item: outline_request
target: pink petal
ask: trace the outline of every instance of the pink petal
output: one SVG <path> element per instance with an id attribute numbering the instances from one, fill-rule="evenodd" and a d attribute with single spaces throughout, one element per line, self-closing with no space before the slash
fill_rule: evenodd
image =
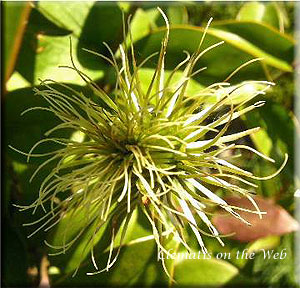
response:
<path id="1" fill-rule="evenodd" d="M 236 233 L 231 237 L 242 242 L 248 242 L 271 235 L 280 235 L 289 233 L 299 229 L 299 224 L 295 219 L 290 216 L 286 210 L 269 199 L 264 199 L 257 196 L 253 198 L 262 212 L 267 212 L 267 214 L 263 215 L 261 220 L 257 214 L 235 210 L 244 218 L 244 219 L 251 223 L 251 226 L 246 225 L 238 219 L 228 214 L 222 213 L 217 213 L 212 220 L 213 223 L 221 234 L 225 234 Z M 252 210 L 255 210 L 252 203 L 246 198 L 233 197 L 229 197 L 224 200 L 230 205 L 240 207 Z"/>

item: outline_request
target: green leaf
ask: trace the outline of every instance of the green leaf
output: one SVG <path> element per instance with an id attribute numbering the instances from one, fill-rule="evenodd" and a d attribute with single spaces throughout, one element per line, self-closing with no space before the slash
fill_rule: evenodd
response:
<path id="1" fill-rule="evenodd" d="M 195 68 L 195 70 L 203 67 L 207 67 L 207 69 L 194 78 L 202 84 L 210 84 L 219 81 L 223 81 L 236 69 L 244 63 L 254 58 L 259 57 L 264 58 L 263 63 L 284 71 L 292 71 L 291 65 L 287 61 L 277 58 L 270 53 L 264 51 L 250 42 L 235 34 L 225 31 L 219 29 L 211 28 L 208 32 L 203 43 L 202 51 L 212 45 L 224 40 L 226 43 L 209 51 L 202 56 Z M 174 26 L 170 30 L 170 39 L 166 56 L 166 69 L 171 70 L 184 58 L 183 49 L 191 53 L 195 51 L 203 34 L 203 28 L 181 25 L 179 26 Z M 164 29 L 156 29 L 153 33 L 137 42 L 137 50 L 141 52 L 141 57 L 144 58 L 154 52 L 158 51 L 165 31 Z M 240 70 L 237 76 L 233 77 L 229 82 L 241 82 L 241 80 L 266 79 L 265 68 L 261 63 L 256 62 Z M 151 66 L 150 62 L 147 66 Z M 223 58 L 226 54 L 226 59 Z"/>
<path id="2" fill-rule="evenodd" d="M 250 244 L 248 250 L 249 248 L 248 253 L 254 252 L 258 251 L 262 249 L 268 250 L 274 248 L 280 244 L 280 236 L 272 235 L 273 236 L 268 236 L 264 238 L 259 239 Z"/>
<path id="3" fill-rule="evenodd" d="M 196 259 L 185 259 L 176 264 L 175 267 L 174 277 L 179 285 L 186 285 L 190 286 L 194 285 L 207 286 L 217 286 L 225 284 L 238 274 L 238 269 L 231 264 L 223 260 L 213 259 Z"/>
<path id="4" fill-rule="evenodd" d="M 51 112 L 38 110 L 28 112 L 21 116 L 21 113 L 30 108 L 37 107 L 48 107 L 48 104 L 42 97 L 34 95 L 32 88 L 22 88 L 8 93 L 6 98 L 4 115 L 5 123 L 4 135 L 5 135 L 4 149 L 12 159 L 22 163 L 26 162 L 26 158 L 27 157 L 7 147 L 10 145 L 26 153 L 28 153 L 34 144 L 44 138 L 44 133 L 56 126 L 60 123 L 60 120 L 56 117 Z M 33 153 L 44 153 L 49 152 L 62 147 L 52 142 L 46 142 L 37 148 Z M 91 96 L 90 90 L 78 85 L 70 85 L 70 87 L 78 91 L 82 92 L 86 95 Z M 37 158 L 33 157 L 29 160 L 31 164 L 36 164 L 41 163 L 47 158 L 41 157 Z M 52 135 L 67 137 L 70 135 L 70 131 L 64 130 L 66 131 L 58 131 Z M 60 91 L 65 93 L 70 94 L 65 88 L 59 87 Z M 57 88 L 57 84 L 52 86 Z"/>
<path id="5" fill-rule="evenodd" d="M 4 284 L 5 287 L 24 287 L 29 285 L 28 277 L 27 275 L 28 261 L 27 246 L 17 230 L 12 227 L 7 220 L 6 218 L 5 225 L 2 226 L 2 228 L 5 233 L 3 233 L 3 241 L 6 248 L 3 251 L 2 260 L 5 265 L 3 265 L 2 276 L 2 285 Z"/>
<path id="6" fill-rule="evenodd" d="M 88 244 L 89 244 L 90 236 L 93 235 L 95 228 L 90 226 L 85 232 L 77 243 L 70 250 L 66 252 L 62 255 L 52 256 L 55 258 L 53 262 L 56 265 L 62 268 L 63 273 L 70 274 L 74 272 L 75 270 L 85 258 L 90 257 L 90 252 Z M 67 231 L 74 236 L 72 238 L 67 233 L 66 243 L 74 238 L 80 231 L 83 225 L 85 225 L 84 217 L 86 217 L 85 213 L 81 213 L 81 215 L 72 215 L 72 220 L 68 216 L 61 221 L 58 226 L 51 238 L 53 238 L 53 241 L 50 241 L 50 245 L 63 245 L 63 238 L 65 230 L 68 229 L 71 224 L 73 229 Z M 110 244 L 109 239 L 105 234 L 110 234 L 107 223 L 97 232 L 97 235 L 94 240 L 94 244 L 98 246 L 96 251 L 102 251 Z M 49 249 L 51 253 L 56 253 L 61 250 Z M 100 245 L 96 244 L 101 241 Z M 81 224 L 79 220 L 81 220 L 82 226 Z"/>
<path id="7" fill-rule="evenodd" d="M 93 5 L 94 5 L 94 1 L 87 1 L 82 3 L 76 2 L 78 3 L 56 2 L 42 2 L 38 3 L 37 8 L 43 15 L 58 26 L 64 29 L 72 31 L 75 36 L 79 37 L 83 26 Z"/>
<path id="8" fill-rule="evenodd" d="M 24 88 L 30 87 L 30 84 L 19 72 L 15 71 L 11 76 L 9 79 L 6 84 L 6 88 L 8 92 L 19 89 Z"/>
<path id="9" fill-rule="evenodd" d="M 34 58 L 33 77 L 34 78 L 30 79 L 32 84 L 36 85 L 40 83 L 39 79 L 51 79 L 58 82 L 86 84 L 77 73 L 67 68 L 61 68 L 58 66 L 71 66 L 70 53 L 70 37 L 52 36 L 40 36 L 38 40 L 38 53 L 36 53 Z M 94 71 L 80 67 L 78 64 L 78 59 L 75 55 L 75 50 L 73 50 L 74 61 L 76 66 L 84 73 L 88 74 L 90 78 L 94 79 L 103 77 L 103 71 L 99 70 Z M 78 43 L 76 39 L 72 38 L 72 43 L 73 49 Z M 30 53 L 29 49 L 26 53 Z"/>
<path id="10" fill-rule="evenodd" d="M 188 16 L 187 12 L 186 7 L 185 7 L 181 5 L 170 5 L 167 9 L 167 16 L 170 23 L 171 24 L 188 24 Z"/>
<path id="11" fill-rule="evenodd" d="M 82 47 L 108 56 L 109 54 L 106 47 L 102 43 L 106 42 L 114 52 L 122 41 L 122 14 L 121 9 L 117 3 L 111 3 L 107 5 L 102 4 L 92 1 L 77 3 L 41 2 L 38 7 L 41 12 L 55 23 L 67 29 L 71 30 L 74 38 L 79 41 L 74 42 L 74 47 L 76 47 L 76 56 L 78 57 L 79 63 L 90 70 L 99 69 L 104 69 L 107 64 L 103 59 L 99 58 L 95 62 L 95 57 L 87 52 L 83 51 Z"/>
<path id="12" fill-rule="evenodd" d="M 268 96 L 263 100 L 267 100 L 266 105 L 254 111 L 252 111 L 244 116 L 245 122 L 247 127 L 259 126 L 263 128 L 257 133 L 250 136 L 257 150 L 268 155 L 275 160 L 275 163 L 266 162 L 255 157 L 249 167 L 253 167 L 253 173 L 258 176 L 270 175 L 276 172 L 282 163 L 284 158 L 284 154 L 287 153 L 289 157 L 287 164 L 278 176 L 267 181 L 256 181 L 259 187 L 258 190 L 263 195 L 267 197 L 271 196 L 280 198 L 284 195 L 291 195 L 293 188 L 293 184 L 294 170 L 293 166 L 294 160 L 294 146 L 293 146 L 295 134 L 294 133 L 295 126 L 290 113 L 281 105 L 273 101 Z M 269 95 L 273 97 L 273 93 Z"/>
<path id="13" fill-rule="evenodd" d="M 286 169 L 292 169 L 292 165 L 294 157 L 294 129 L 295 129 L 293 121 L 287 110 L 281 105 L 268 99 L 266 105 L 246 115 L 246 119 L 247 125 L 253 127 L 252 125 L 261 126 L 267 134 L 263 137 L 256 137 L 256 135 L 252 136 L 258 150 L 264 152 L 266 143 L 265 140 L 271 142 L 269 146 L 271 150 L 268 154 L 276 160 L 282 159 L 285 153 L 289 153 L 289 159 L 288 166 L 284 169 L 282 173 L 285 173 Z"/>
<path id="14" fill-rule="evenodd" d="M 99 57 L 95 58 L 95 56 L 87 52 L 82 50 L 83 48 L 88 49 L 106 56 L 111 57 L 107 48 L 103 44 L 103 42 L 107 43 L 114 53 L 117 50 L 119 45 L 123 41 L 122 26 L 122 12 L 117 3 L 111 3 L 108 5 L 104 5 L 98 2 L 96 2 L 91 8 L 80 33 L 78 44 L 76 48 L 78 59 L 81 65 L 89 69 L 104 69 L 109 63 Z"/>
<path id="15" fill-rule="evenodd" d="M 280 70 L 292 72 L 291 64 L 294 58 L 294 51 L 295 41 L 290 35 L 284 34 L 270 26 L 264 23 L 260 23 L 248 20 L 249 21 L 237 21 L 229 20 L 227 21 L 217 21 L 214 23 L 212 23 L 212 27 L 232 33 L 238 36 L 247 41 L 256 47 L 264 53 L 259 57 L 271 56 L 280 61 L 276 64 L 277 63 L 270 64 L 265 61 L 267 65 L 268 64 Z M 283 63 L 281 68 L 279 63 Z M 267 55 L 262 55 L 265 53 Z"/>
<path id="16" fill-rule="evenodd" d="M 24 88 L 15 90 L 7 94 L 4 113 L 5 125 L 5 137 L 4 148 L 8 153 L 11 158 L 20 162 L 26 162 L 26 157 L 7 147 L 10 145 L 24 152 L 28 152 L 35 143 L 41 139 L 42 139 L 45 132 L 59 123 L 55 117 L 48 112 L 40 111 L 34 111 L 21 116 L 21 113 L 25 110 L 36 106 L 45 107 L 47 104 L 41 97 L 35 96 L 31 88 Z M 36 159 L 32 158 L 34 163 Z M 49 144 L 47 148 L 49 152 Z"/>
<path id="17" fill-rule="evenodd" d="M 156 259 L 157 253 L 155 247 L 156 246 L 154 240 L 137 243 L 130 245 L 125 245 L 122 249 L 117 262 L 108 272 L 104 272 L 93 276 L 86 275 L 87 272 L 94 272 L 96 271 L 92 264 L 90 259 L 86 260 L 81 267 L 75 277 L 72 278 L 70 274 L 62 274 L 53 281 L 53 286 L 80 285 L 104 285 L 113 286 L 118 285 L 127 286 L 140 285 L 147 286 L 149 285 L 167 283 L 167 279 L 162 269 L 161 264 Z M 95 247 L 95 256 L 99 269 L 103 269 L 107 265 L 108 252 L 104 253 L 100 251 Z"/>
<path id="18" fill-rule="evenodd" d="M 70 36 L 72 40 L 72 52 L 75 64 L 83 72 L 89 75 L 93 80 L 98 79 L 103 77 L 104 71 L 110 67 L 106 61 L 87 52 L 82 50 L 83 47 L 108 56 L 110 54 L 102 43 L 107 42 L 111 47 L 114 52 L 122 38 L 122 16 L 120 8 L 117 4 L 104 5 L 93 2 L 72 3 L 56 2 L 40 2 L 30 20 L 26 31 L 25 40 L 23 44 L 17 69 L 22 76 L 33 85 L 39 83 L 39 78 L 43 79 L 50 78 L 57 81 L 61 81 L 71 83 L 82 83 L 78 74 L 74 71 L 58 68 L 58 66 L 71 66 L 70 51 Z M 56 31 L 50 31 L 43 28 L 50 26 L 56 27 Z M 98 19 L 99 23 L 95 23 L 95 19 Z"/>
<path id="19" fill-rule="evenodd" d="M 279 5 L 278 6 L 276 2 L 274 3 L 270 3 L 266 4 L 264 16 L 263 15 L 262 22 L 263 22 L 272 26 L 276 28 L 276 29 L 280 29 L 284 28 L 284 16 L 283 11 L 280 10 Z"/>
<path id="20" fill-rule="evenodd" d="M 281 8 L 277 3 L 250 2 L 243 5 L 239 12 L 237 16 L 237 20 L 242 21 L 252 21 L 261 22 L 272 26 L 277 29 L 282 29 L 282 28 L 286 21 L 286 17 L 284 12 Z"/>
<path id="21" fill-rule="evenodd" d="M 264 58 L 264 63 L 278 69 L 288 72 L 292 72 L 292 68 L 290 64 L 285 61 L 283 61 L 280 59 L 276 58 L 277 55 L 273 56 L 270 50 L 268 54 L 258 46 L 254 45 L 252 40 L 251 42 L 244 39 L 236 34 L 234 34 L 230 32 L 224 31 L 217 29 L 211 28 L 210 31 L 211 34 L 220 38 L 229 43 L 233 46 L 238 48 L 241 50 L 246 52 L 255 57 L 260 58 Z M 287 48 L 289 49 L 293 47 L 292 43 L 290 41 L 289 44 L 292 44 Z M 273 41 L 273 45 L 274 43 L 275 42 L 277 46 L 277 42 Z"/>
<path id="22" fill-rule="evenodd" d="M 14 182 L 10 189 L 10 198 L 9 207 L 11 218 L 10 220 L 13 226 L 18 228 L 27 244 L 30 250 L 38 255 L 45 251 L 46 246 L 44 241 L 46 234 L 43 230 L 31 237 L 26 238 L 38 228 L 40 224 L 31 225 L 22 227 L 23 224 L 31 223 L 39 219 L 45 215 L 45 212 L 39 207 L 34 214 L 32 209 L 24 211 L 18 211 L 20 210 L 12 205 L 24 205 L 22 206 L 30 205 L 37 199 L 40 186 L 44 178 L 48 176 L 53 166 L 46 167 L 40 171 L 32 182 L 28 181 L 38 166 L 35 164 L 29 164 L 27 165 L 23 163 L 15 161 L 8 162 L 12 167 L 8 174 L 5 173 L 5 179 L 11 177 L 15 183 Z M 49 209 L 48 204 L 45 205 L 46 209 Z M 39 261 L 38 259 L 34 259 L 33 262 Z M 41 263 L 37 263 L 38 266 Z"/>
<path id="23" fill-rule="evenodd" d="M 263 3 L 255 2 L 256 1 L 253 2 L 244 4 L 240 10 L 237 16 L 237 20 L 248 20 L 261 21 L 263 17 L 265 10 L 265 6 Z"/>
<path id="24" fill-rule="evenodd" d="M 5 21 L 4 22 L 3 28 L 5 32 L 4 35 L 4 43 L 5 63 L 4 61 L 5 80 L 8 80 L 14 69 L 15 64 L 20 47 L 23 35 L 24 29 L 27 23 L 31 8 L 30 4 L 26 2 L 3 2 L 3 12 Z"/>
<path id="25" fill-rule="evenodd" d="M 151 13 L 140 8 L 138 8 L 135 12 L 131 22 L 130 24 L 132 37 L 132 42 L 135 42 L 140 39 L 148 35 L 150 32 L 154 22 L 158 15 L 158 11 L 156 9 Z M 131 41 L 129 35 L 128 35 L 127 39 L 127 43 L 128 45 Z"/>
<path id="26" fill-rule="evenodd" d="M 171 5 L 166 5 L 166 6 L 161 3 L 160 7 L 166 15 L 168 19 L 170 25 L 181 24 L 188 24 L 188 12 L 186 7 L 184 3 L 182 3 L 176 2 L 178 3 L 174 3 Z M 144 18 L 144 21 L 150 21 L 151 25 L 152 28 L 163 27 L 166 25 L 165 21 L 158 10 L 156 4 L 149 2 L 143 4 L 142 9 L 148 19 Z M 139 10 L 141 9 L 140 7 Z"/>
<path id="27" fill-rule="evenodd" d="M 272 141 L 268 135 L 268 134 L 265 129 L 261 128 L 260 130 L 250 136 L 255 145 L 258 149 L 259 151 L 268 156 L 270 156 L 272 149 L 272 145 L 273 147 Z"/>
<path id="28" fill-rule="evenodd" d="M 90 249 L 84 249 L 95 230 L 94 226 L 87 228 L 82 237 L 77 240 L 75 245 L 66 254 L 55 257 L 55 264 L 63 263 L 63 273 L 73 273 L 81 261 L 90 262 Z M 84 220 L 86 216 L 84 211 L 81 210 L 73 214 L 71 210 L 57 225 L 48 238 L 48 242 L 52 245 L 62 245 L 64 241 L 65 230 L 68 229 L 65 240 L 66 243 L 74 238 L 86 224 Z M 123 244 L 127 244 L 132 241 L 139 242 L 141 238 L 148 236 L 150 232 L 147 228 L 147 223 L 145 223 L 145 219 L 140 214 L 135 211 L 128 226 Z M 105 248 L 107 248 L 110 243 L 111 225 L 107 223 L 97 232 L 94 242 L 95 247 L 94 249 L 95 253 L 103 252 Z M 117 249 L 117 245 L 120 241 L 122 228 L 122 225 L 117 235 L 116 234 L 115 246 Z M 58 250 L 51 249 L 51 253 L 57 252 Z"/>
<path id="29" fill-rule="evenodd" d="M 255 2 L 247 3 L 242 7 L 237 16 L 237 20 L 246 21 L 251 21 L 264 22 L 264 18 L 268 12 L 270 13 L 270 11 L 267 10 L 267 7 L 271 7 L 274 5 L 270 6 L 268 3 L 267 5 L 263 3 L 253 1 Z M 277 22 L 278 24 L 278 20 L 277 18 Z M 277 23 L 273 23 L 271 24 L 275 24 Z M 279 25 L 275 25 L 275 27 L 277 26 Z"/>
<path id="30" fill-rule="evenodd" d="M 241 272 L 250 275 L 254 278 L 258 279 L 260 286 L 264 286 L 289 287 L 296 287 L 295 276 L 294 258 L 293 241 L 293 234 L 289 234 L 282 237 L 280 245 L 275 248 L 276 249 L 269 250 L 269 254 L 268 252 L 262 250 L 259 254 L 257 254 L 253 261 L 248 261 L 246 265 Z M 275 253 L 281 253 L 281 259 L 278 257 L 273 257 Z M 273 255 L 270 257 L 268 256 Z"/>

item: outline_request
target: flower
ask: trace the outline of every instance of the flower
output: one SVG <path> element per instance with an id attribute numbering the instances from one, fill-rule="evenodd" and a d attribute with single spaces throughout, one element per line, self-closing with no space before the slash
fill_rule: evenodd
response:
<path id="1" fill-rule="evenodd" d="M 26 207 L 19 206 L 21 210 L 43 208 L 46 216 L 28 225 L 42 223 L 30 236 L 42 229 L 48 230 L 60 222 L 64 224 L 64 243 L 60 246 L 48 245 L 59 250 L 58 254 L 66 252 L 80 236 L 87 235 L 88 239 L 85 249 L 90 249 L 96 273 L 108 270 L 117 260 L 125 233 L 135 209 L 139 206 L 149 221 L 158 250 L 168 254 L 163 242 L 164 235 L 169 234 L 185 247 L 190 249 L 185 237 L 186 224 L 190 226 L 203 252 L 207 252 L 198 223 L 202 221 L 206 224 L 210 235 L 214 237 L 223 245 L 220 235 L 209 219 L 207 209 L 211 206 L 218 206 L 250 226 L 237 212 L 243 208 L 230 206 L 214 192 L 214 187 L 220 187 L 224 190 L 246 196 L 255 208 L 252 212 L 262 217 L 262 213 L 251 196 L 252 191 L 256 186 L 247 179 L 267 179 L 276 175 L 281 171 L 287 161 L 287 157 L 279 170 L 272 175 L 260 178 L 222 158 L 222 153 L 229 150 L 248 150 L 269 161 L 273 160 L 248 146 L 234 143 L 238 139 L 255 132 L 260 128 L 255 128 L 228 135 L 226 131 L 233 120 L 250 111 L 263 105 L 263 101 L 244 107 L 254 97 L 265 92 L 273 83 L 265 81 L 248 81 L 231 87 L 227 81 L 211 85 L 199 91 L 198 95 L 188 95 L 187 89 L 192 77 L 203 70 L 194 71 L 195 64 L 205 53 L 223 43 L 215 44 L 204 50 L 200 50 L 205 36 L 204 32 L 197 50 L 183 61 L 166 78 L 164 64 L 169 35 L 168 19 L 159 8 L 167 27 L 159 54 L 157 66 L 147 90 L 142 89 L 139 77 L 143 65 L 156 54 L 151 55 L 139 64 L 136 61 L 133 44 L 119 46 L 120 64 L 108 46 L 111 58 L 92 52 L 108 61 L 115 69 L 117 82 L 115 92 L 109 95 L 75 66 L 72 58 L 72 67 L 90 87 L 102 104 L 63 84 L 56 83 L 64 92 L 53 87 L 51 80 L 42 81 L 40 87 L 34 90 L 36 94 L 44 98 L 49 104 L 48 108 L 37 107 L 51 112 L 60 119 L 61 123 L 46 133 L 47 138 L 38 142 L 27 155 L 28 159 L 33 156 L 52 156 L 36 169 L 31 179 L 44 167 L 53 161 L 57 165 L 44 180 L 40 187 L 38 200 Z M 99 270 L 95 261 L 93 249 L 104 228 L 111 226 L 108 263 L 104 269 Z M 37 145 L 51 141 L 61 145 L 60 149 L 44 154 L 32 154 Z M 70 138 L 48 137 L 52 132 L 62 129 L 73 130 L 75 134 Z M 115 251 L 116 234 L 121 229 L 119 248 Z M 206 103 L 210 96 L 218 98 L 214 103 Z M 174 75 L 183 69 L 179 80 L 175 81 Z M 242 93 L 244 98 L 242 102 L 236 100 Z M 50 211 L 47 211 L 46 203 L 50 203 Z"/>

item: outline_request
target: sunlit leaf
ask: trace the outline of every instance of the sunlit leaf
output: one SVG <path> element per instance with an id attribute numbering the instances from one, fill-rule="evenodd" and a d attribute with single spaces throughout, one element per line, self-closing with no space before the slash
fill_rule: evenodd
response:
<path id="1" fill-rule="evenodd" d="M 262 249 L 268 250 L 277 247 L 280 243 L 280 237 L 278 236 L 266 236 L 268 237 L 258 239 L 252 243 L 251 244 L 248 249 L 248 253 L 259 251 Z"/>
<path id="2" fill-rule="evenodd" d="M 245 3 L 240 10 L 237 16 L 237 20 L 242 21 L 255 21 L 265 23 L 270 25 L 278 29 L 283 30 L 284 26 L 286 23 L 286 15 L 281 7 L 275 2 L 271 3 L 267 3 L 259 2 L 254 1 L 254 2 Z"/>
<path id="3" fill-rule="evenodd" d="M 291 66 L 294 56 L 294 52 L 295 40 L 291 36 L 282 33 L 266 24 L 248 20 L 238 21 L 229 20 L 227 21 L 215 21 L 211 26 L 223 31 L 227 31 L 236 35 L 247 41 L 265 53 L 267 55 L 260 55 L 266 59 L 265 63 L 270 65 L 278 69 L 286 71 L 293 71 Z M 273 62 L 274 64 L 268 63 L 267 56 L 271 56 L 278 60 L 283 61 L 281 65 L 278 66 L 279 63 Z M 251 50 L 248 51 L 251 53 Z M 284 62 L 287 64 L 283 64 Z"/>
<path id="4" fill-rule="evenodd" d="M 268 75 L 265 74 L 266 70 L 262 63 L 284 71 L 293 71 L 290 63 L 285 59 L 280 59 L 270 51 L 265 51 L 252 42 L 234 33 L 214 28 L 210 28 L 208 32 L 202 48 L 203 51 L 208 47 L 221 41 L 225 41 L 224 44 L 209 51 L 199 59 L 199 63 L 195 68 L 195 70 L 200 68 L 207 67 L 207 69 L 195 76 L 196 80 L 203 84 L 213 83 L 215 81 L 223 81 L 236 69 L 242 64 L 254 58 L 264 58 L 263 63 L 258 61 L 240 70 L 238 74 L 239 78 L 233 77 L 230 82 L 245 80 L 249 80 L 250 74 L 252 79 L 268 79 Z M 180 25 L 171 27 L 170 34 L 170 39 L 168 48 L 166 68 L 171 70 L 175 67 L 179 59 L 183 60 L 185 56 L 183 50 L 191 52 L 196 50 L 203 33 L 203 28 Z M 161 38 L 165 32 L 163 29 L 159 29 L 137 42 L 137 49 L 142 52 L 142 59 L 148 55 L 159 50 Z M 293 43 L 287 40 L 287 48 L 290 49 L 293 47 Z M 146 65 L 151 67 L 151 61 Z M 223 58 L 226 54 L 226 59 Z"/>
<path id="5" fill-rule="evenodd" d="M 183 285 L 194 286 L 192 285 L 207 286 L 217 286 L 225 284 L 238 274 L 238 269 L 229 263 L 223 260 L 213 259 L 199 259 L 185 259 L 177 264 L 175 267 L 174 277 L 180 286 Z"/>

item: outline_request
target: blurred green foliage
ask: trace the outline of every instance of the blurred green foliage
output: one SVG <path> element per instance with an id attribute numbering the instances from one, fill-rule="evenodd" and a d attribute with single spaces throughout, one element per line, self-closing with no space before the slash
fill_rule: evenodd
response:
<path id="1" fill-rule="evenodd" d="M 43 242 L 44 237 L 60 242 L 60 226 L 46 235 L 43 231 L 29 239 L 25 237 L 32 232 L 32 227 L 22 227 L 23 223 L 30 222 L 44 214 L 38 210 L 35 216 L 28 212 L 19 213 L 12 203 L 28 204 L 36 198 L 39 185 L 51 167 L 46 168 L 31 184 L 28 179 L 42 159 L 34 159 L 28 164 L 25 157 L 8 149 L 8 144 L 27 152 L 35 142 L 44 137 L 44 133 L 57 124 L 57 120 L 45 112 L 35 111 L 20 117 L 21 112 L 30 107 L 47 105 L 33 95 L 32 87 L 39 84 L 39 79 L 51 79 L 69 84 L 78 91 L 86 89 L 76 73 L 57 66 L 70 65 L 70 36 L 72 40 L 72 52 L 75 62 L 94 80 L 108 91 L 113 88 L 114 78 L 111 68 L 108 63 L 81 49 L 85 48 L 108 55 L 102 42 L 107 42 L 115 54 L 118 49 L 118 44 L 123 41 L 122 28 L 122 11 L 132 15 L 132 31 L 139 60 L 159 50 L 163 33 L 160 27 L 165 25 L 156 9 L 157 4 L 152 2 L 141 3 L 54 2 L 35 2 L 29 15 L 25 32 L 17 28 L 19 15 L 25 7 L 21 2 L 6 2 L 4 8 L 5 63 L 11 61 L 11 52 L 17 38 L 22 38 L 22 44 L 18 52 L 13 74 L 5 85 L 7 90 L 3 99 L 4 109 L 4 163 L 3 203 L 4 211 L 2 225 L 4 248 L 2 276 L 3 286 L 37 286 L 40 280 L 39 273 L 41 260 L 49 251 Z M 271 164 L 246 155 L 245 164 L 258 175 L 266 175 L 275 171 L 283 161 L 284 153 L 288 153 L 290 158 L 288 165 L 282 173 L 274 179 L 259 184 L 258 194 L 274 198 L 289 212 L 293 214 L 294 141 L 293 90 L 293 65 L 295 41 L 292 36 L 294 24 L 294 3 L 290 2 L 245 2 L 182 2 L 178 3 L 160 3 L 171 23 L 170 40 L 165 67 L 171 71 L 184 57 L 183 50 L 193 51 L 197 46 L 205 25 L 211 16 L 214 20 L 204 42 L 205 48 L 223 39 L 225 44 L 211 51 L 200 60 L 199 67 L 208 66 L 207 70 L 195 78 L 195 89 L 224 79 L 243 63 L 256 57 L 263 57 L 264 61 L 254 63 L 244 68 L 231 79 L 231 84 L 247 80 L 270 80 L 278 83 L 268 94 L 259 96 L 259 100 L 267 100 L 266 105 L 235 123 L 235 128 L 261 126 L 260 132 L 246 139 L 250 145 L 274 158 L 277 163 Z M 82 254 L 82 238 L 68 254 L 50 258 L 49 278 L 52 286 L 93 286 L 136 285 L 140 286 L 171 285 L 229 285 L 254 285 L 291 286 L 295 285 L 293 273 L 293 236 L 289 235 L 281 237 L 277 250 L 288 248 L 288 258 L 284 261 L 273 260 L 270 265 L 262 256 L 243 262 L 216 259 L 171 261 L 170 266 L 177 284 L 170 283 L 157 259 L 157 253 L 153 240 L 128 245 L 129 241 L 149 235 L 150 228 L 138 212 L 125 246 L 122 250 L 119 261 L 111 271 L 97 276 L 86 276 L 85 272 L 93 271 L 91 260 L 87 256 L 75 278 L 71 277 Z M 227 239 L 225 248 L 219 247 L 214 239 L 205 239 L 211 252 L 242 250 L 249 246 Z M 105 242 L 102 238 L 95 250 L 97 259 L 106 259 Z M 155 59 L 143 71 L 144 82 L 152 75 Z M 54 146 L 47 144 L 38 152 L 54 150 Z M 262 248 L 271 244 L 265 241 Z"/>

